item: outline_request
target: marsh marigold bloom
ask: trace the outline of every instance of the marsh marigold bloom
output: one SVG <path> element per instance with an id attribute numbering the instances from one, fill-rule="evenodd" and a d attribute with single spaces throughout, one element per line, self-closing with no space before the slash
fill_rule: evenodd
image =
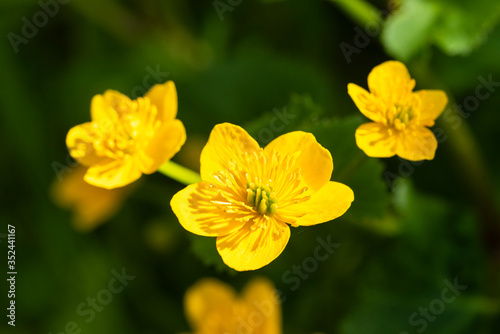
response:
<path id="1" fill-rule="evenodd" d="M 216 246 L 224 262 L 230 267 L 240 271 L 258 269 L 273 261 L 284 249 L 290 237 L 290 229 L 287 224 L 294 226 L 309 226 L 329 221 L 340 216 L 346 212 L 354 198 L 352 190 L 344 184 L 330 181 L 333 168 L 333 162 L 330 152 L 319 144 L 312 134 L 299 131 L 282 135 L 263 148 L 242 128 L 232 124 L 224 123 L 214 127 L 208 141 L 201 154 L 201 174 L 202 182 L 188 186 L 173 197 L 171 201 L 172 209 L 185 229 L 198 235 L 217 237 Z"/>
<path id="2" fill-rule="evenodd" d="M 132 191 L 133 185 L 108 190 L 100 187 L 93 186 L 85 182 L 83 178 L 87 169 L 79 165 L 75 170 L 64 176 L 62 181 L 56 180 L 51 188 L 51 193 L 53 201 L 59 206 L 72 211 L 72 221 L 74 228 L 82 232 L 89 232 L 112 217 L 122 206 L 128 195 Z"/>
<path id="3" fill-rule="evenodd" d="M 369 157 L 390 157 L 397 155 L 405 159 L 415 161 L 433 159 L 437 148 L 437 141 L 432 131 L 427 128 L 434 125 L 435 119 L 442 113 L 448 102 L 445 92 L 440 90 L 421 90 L 413 92 L 415 85 L 415 80 L 411 78 L 405 65 L 397 61 L 387 61 L 373 68 L 368 77 L 368 85 L 370 92 L 352 83 L 348 84 L 348 92 L 360 111 L 373 122 L 361 125 L 356 131 L 355 135 L 357 146 L 365 152 Z"/>
<path id="4" fill-rule="evenodd" d="M 180 120 L 175 119 L 177 112 L 177 95 L 174 83 L 170 81 L 163 84 L 157 84 L 150 89 L 145 96 L 132 100 L 117 91 L 109 90 L 102 95 L 95 95 L 91 103 L 91 115 L 92 121 L 73 127 L 68 133 L 66 140 L 71 156 L 83 165 L 89 167 L 84 178 L 89 184 L 109 189 L 124 186 L 136 180 L 143 174 L 150 174 L 154 172 L 177 153 L 185 141 L 186 137 L 184 126 Z"/>
<path id="5" fill-rule="evenodd" d="M 281 306 L 275 289 L 269 280 L 262 278 L 256 278 L 247 285 L 240 296 L 229 286 L 215 279 L 206 278 L 198 282 L 185 293 L 184 304 L 186 316 L 195 334 L 238 333 L 269 334 L 282 334 L 281 323 Z"/>

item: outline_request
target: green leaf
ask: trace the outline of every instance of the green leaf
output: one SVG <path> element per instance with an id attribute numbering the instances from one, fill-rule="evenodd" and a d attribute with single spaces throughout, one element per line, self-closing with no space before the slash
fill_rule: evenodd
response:
<path id="1" fill-rule="evenodd" d="M 382 41 L 388 53 L 401 60 L 406 61 L 416 54 L 417 52 L 430 43 L 433 28 L 438 17 L 440 7 L 433 3 L 419 0 L 407 0 L 402 3 L 401 8 L 387 19 L 382 35 Z"/>
<path id="2" fill-rule="evenodd" d="M 214 267 L 218 272 L 222 272 L 235 273 L 235 271 L 224 264 L 221 257 L 217 251 L 216 246 L 216 238 L 210 237 L 204 237 L 196 235 L 190 235 L 191 243 L 191 251 L 202 261 L 205 266 L 210 267 Z"/>
<path id="3" fill-rule="evenodd" d="M 384 166 L 379 159 L 367 157 L 356 145 L 354 134 L 358 126 L 365 122 L 360 117 L 356 115 L 343 118 L 320 122 L 310 126 L 308 130 L 312 132 L 320 143 L 331 152 L 334 162 L 334 169 L 332 180 L 346 184 L 353 190 L 355 199 L 351 207 L 343 217 L 365 226 L 369 226 L 380 232 L 389 233 L 393 232 L 396 227 L 393 221 L 382 219 L 389 206 L 389 195 L 387 185 L 382 177 Z"/>
<path id="4" fill-rule="evenodd" d="M 462 0 L 458 1 L 444 0 L 439 1 L 441 8 L 441 15 L 434 28 L 433 34 L 436 44 L 445 52 L 450 55 L 462 55 L 470 53 L 474 49 L 485 41 L 487 36 L 490 31 L 498 22 L 500 18 L 500 2 L 496 1 L 482 0 L 468 1 Z"/>
<path id="5" fill-rule="evenodd" d="M 485 267 L 483 256 L 480 249 L 477 232 L 471 231 L 475 222 L 463 211 L 459 212 L 447 202 L 435 197 L 418 193 L 408 180 L 400 180 L 395 187 L 394 205 L 395 213 L 401 224 L 401 232 L 398 237 L 384 242 L 384 247 L 379 247 L 376 252 L 365 254 L 365 261 L 359 275 L 359 281 L 356 285 L 359 298 L 357 305 L 343 323 L 341 333 L 345 334 L 358 333 L 415 333 L 419 332 L 461 334 L 480 331 L 472 328 L 477 325 L 477 320 L 482 316 L 488 315 L 498 307 L 493 301 L 482 296 L 484 278 L 484 270 L 478 269 Z M 455 293 L 448 287 L 455 282 L 464 288 Z M 424 312 L 429 313 L 429 318 L 425 318 Z M 475 271 L 468 270 L 475 266 Z"/>
<path id="6" fill-rule="evenodd" d="M 406 61 L 410 59 L 433 44 L 439 47 L 450 56 L 468 54 L 485 41 L 488 33 L 500 19 L 500 3 L 487 0 L 468 1 L 434 0 L 405 0 L 397 11 L 388 18 L 382 35 L 382 41 L 388 53 L 401 60 Z"/>
<path id="7" fill-rule="evenodd" d="M 322 108 L 313 102 L 312 98 L 308 94 L 301 95 L 295 94 L 290 97 L 290 101 L 284 106 L 280 108 L 275 108 L 271 111 L 264 114 L 260 117 L 246 124 L 245 128 L 251 136 L 257 140 L 261 146 L 265 146 L 273 140 L 283 134 L 293 131 L 300 130 L 304 127 L 318 120 L 323 113 Z"/>
<path id="8" fill-rule="evenodd" d="M 327 119 L 321 118 L 323 112 L 320 106 L 316 105 L 308 95 L 293 95 L 286 106 L 280 112 L 286 111 L 289 116 L 287 124 L 277 131 L 271 131 L 274 118 L 278 118 L 276 110 L 266 114 L 246 126 L 247 131 L 263 145 L 267 144 L 271 139 L 288 132 L 299 130 L 313 133 L 320 144 L 329 150 L 333 156 L 334 168 L 332 180 L 346 184 L 354 191 L 355 199 L 351 207 L 343 217 L 362 226 L 371 228 L 383 234 L 393 234 L 397 229 L 397 223 L 392 219 L 384 217 L 389 205 L 388 187 L 382 177 L 384 167 L 379 159 L 369 158 L 356 146 L 354 134 L 358 126 L 364 122 L 358 115 L 343 118 Z"/>

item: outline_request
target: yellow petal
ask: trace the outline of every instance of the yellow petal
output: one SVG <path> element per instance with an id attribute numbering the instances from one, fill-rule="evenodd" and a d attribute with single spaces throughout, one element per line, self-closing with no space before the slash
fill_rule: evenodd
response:
<path id="1" fill-rule="evenodd" d="M 230 309 L 235 300 L 235 291 L 229 286 L 215 279 L 206 278 L 201 280 L 187 290 L 184 299 L 184 303 L 185 313 L 191 325 L 191 328 L 195 330 L 202 326 L 208 315 L 215 310 L 228 308 Z"/>
<path id="2" fill-rule="evenodd" d="M 123 106 L 128 106 L 131 104 L 131 100 L 126 96 L 117 91 L 113 90 L 108 90 L 102 95 L 98 94 L 93 97 L 91 103 L 91 116 L 93 121 L 99 124 L 99 126 L 103 128 L 103 132 L 107 128 L 111 127 L 114 123 L 118 122 L 120 114 L 127 109 Z"/>
<path id="3" fill-rule="evenodd" d="M 124 186 L 133 182 L 140 178 L 142 174 L 138 166 L 133 160 L 133 158 L 129 156 L 124 158 L 123 160 L 113 160 L 109 162 L 93 165 L 88 169 L 84 179 L 87 182 L 92 185 L 108 189 L 111 189 Z"/>
<path id="4" fill-rule="evenodd" d="M 349 83 L 348 86 L 348 93 L 362 114 L 371 120 L 375 122 L 385 122 L 385 107 L 375 96 L 371 94 L 361 87 L 355 84 Z"/>
<path id="5" fill-rule="evenodd" d="M 186 134 L 184 126 L 181 121 L 176 119 L 162 124 L 161 128 L 157 130 L 154 136 L 145 143 L 145 147 L 137 153 L 138 161 L 142 172 L 146 174 L 150 174 L 158 170 L 161 165 L 169 160 L 180 150 L 186 139 Z"/>
<path id="6" fill-rule="evenodd" d="M 267 228 L 263 229 L 258 227 L 252 230 L 253 221 L 250 221 L 242 228 L 236 232 L 227 236 L 217 237 L 217 249 L 225 264 L 238 271 L 256 270 L 268 264 L 279 256 L 284 249 L 290 237 L 290 230 L 288 225 L 277 221 L 271 217 L 267 222 Z M 260 217 L 256 219 L 264 219 L 266 218 Z"/>
<path id="7" fill-rule="evenodd" d="M 382 100 L 389 105 L 398 104 L 404 104 L 411 95 L 411 93 L 415 85 L 415 81 L 411 77 L 405 65 L 398 61 L 387 61 L 375 67 L 374 67 L 368 76 L 368 85 L 371 93 Z"/>
<path id="8" fill-rule="evenodd" d="M 283 215 L 289 217 L 300 217 L 293 223 L 302 226 L 307 226 L 314 225 L 330 221 L 341 216 L 347 211 L 354 199 L 354 193 L 349 187 L 341 183 L 330 181 L 318 191 L 312 194 L 309 200 L 296 205 L 292 205 L 280 211 L 278 210 L 278 216 Z"/>
<path id="9" fill-rule="evenodd" d="M 428 160 L 433 160 L 437 146 L 437 141 L 432 131 L 424 127 L 415 127 L 402 132 L 399 138 L 398 142 L 397 155 L 407 160 L 413 161 Z"/>
<path id="10" fill-rule="evenodd" d="M 255 278 L 245 288 L 243 292 L 243 298 L 252 310 L 255 315 L 260 318 L 262 324 L 259 328 L 259 333 L 268 334 L 282 334 L 282 324 L 281 305 L 277 294 L 277 290 L 269 280 L 265 278 Z"/>
<path id="11" fill-rule="evenodd" d="M 315 190 L 319 189 L 330 180 L 333 169 L 333 161 L 330 152 L 319 144 L 314 136 L 310 133 L 298 131 L 285 134 L 275 139 L 264 148 L 266 152 L 274 151 L 291 155 L 299 153 L 295 166 L 300 168 L 302 178 L 311 189 Z"/>
<path id="12" fill-rule="evenodd" d="M 146 93 L 145 97 L 148 97 L 151 101 L 151 103 L 157 107 L 158 113 L 158 119 L 164 122 L 170 121 L 176 118 L 178 106 L 178 101 L 176 89 L 175 85 L 173 81 L 169 81 L 162 84 L 156 84 Z"/>
<path id="13" fill-rule="evenodd" d="M 70 155 L 82 165 L 89 166 L 101 162 L 104 158 L 98 155 L 94 148 L 93 142 L 94 143 L 101 138 L 98 131 L 96 131 L 95 123 L 88 122 L 76 126 L 70 129 L 66 138 L 66 144 L 69 150 Z"/>
<path id="14" fill-rule="evenodd" d="M 414 93 L 419 97 L 420 103 L 418 107 L 418 111 L 420 115 L 420 124 L 427 126 L 433 126 L 435 121 L 444 110 L 448 102 L 447 96 L 445 92 L 441 90 L 421 90 Z"/>
<path id="15" fill-rule="evenodd" d="M 371 157 L 393 157 L 396 153 L 396 143 L 395 130 L 392 130 L 384 125 L 379 123 L 365 123 L 358 127 L 355 133 L 356 143 L 359 148 L 364 151 L 365 154 Z"/>
<path id="16" fill-rule="evenodd" d="M 245 166 L 244 154 L 251 154 L 258 151 L 260 148 L 258 144 L 245 130 L 238 126 L 228 123 L 215 125 L 211 133 L 208 141 L 201 154 L 200 160 L 201 166 L 200 171 L 202 180 L 212 182 L 218 182 L 213 177 L 213 173 L 226 169 L 229 161 L 233 160 Z"/>
<path id="17" fill-rule="evenodd" d="M 242 215 L 235 213 L 229 213 L 224 211 L 224 207 L 221 203 L 226 201 L 219 193 L 218 191 L 207 182 L 202 182 L 188 186 L 174 195 L 170 203 L 173 211 L 177 217 L 181 225 L 188 231 L 198 235 L 207 236 L 220 236 L 230 234 L 240 229 L 245 225 L 245 221 L 241 219 Z"/>

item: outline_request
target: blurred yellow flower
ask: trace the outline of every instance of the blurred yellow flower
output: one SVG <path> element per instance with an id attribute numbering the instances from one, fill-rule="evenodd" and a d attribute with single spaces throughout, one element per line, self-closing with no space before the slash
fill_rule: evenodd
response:
<path id="1" fill-rule="evenodd" d="M 257 278 L 251 281 L 245 288 L 241 296 L 237 296 L 234 290 L 229 286 L 215 279 L 206 278 L 198 282 L 186 292 L 184 300 L 185 312 L 194 334 L 239 333 L 268 334 L 282 334 L 281 323 L 281 306 L 275 289 L 269 280 L 262 278 Z"/>
<path id="2" fill-rule="evenodd" d="M 91 103 L 91 113 L 92 121 L 73 127 L 68 133 L 66 140 L 71 156 L 84 166 L 90 167 L 84 177 L 87 182 L 96 186 L 110 189 L 126 185 L 136 180 L 143 174 L 150 174 L 154 172 L 177 153 L 185 141 L 186 137 L 184 126 L 180 120 L 175 119 L 177 112 L 177 95 L 174 83 L 170 81 L 163 84 L 157 84 L 150 89 L 144 97 L 132 100 L 117 91 L 109 90 L 102 95 L 95 95 Z"/>
<path id="3" fill-rule="evenodd" d="M 369 157 L 390 157 L 397 155 L 405 159 L 415 161 L 433 159 L 437 148 L 437 141 L 433 133 L 427 127 L 433 126 L 436 118 L 442 113 L 448 102 L 445 92 L 440 90 L 421 90 L 413 92 L 415 85 L 415 80 L 411 78 L 406 66 L 402 63 L 397 61 L 387 61 L 373 68 L 368 77 L 368 85 L 370 92 L 352 83 L 348 84 L 348 93 L 351 97 L 360 111 L 373 122 L 361 125 L 356 131 L 355 135 L 357 146 L 365 152 Z"/>
<path id="4" fill-rule="evenodd" d="M 68 174 L 61 181 L 55 180 L 51 190 L 52 200 L 59 206 L 73 211 L 73 217 L 72 222 L 76 230 L 87 232 L 92 230 L 113 216 L 120 208 L 131 190 L 130 186 L 109 190 L 93 186 L 85 182 L 83 178 L 87 169 L 79 165 L 75 170 Z"/>
<path id="5" fill-rule="evenodd" d="M 344 214 L 354 199 L 353 191 L 344 184 L 330 181 L 333 168 L 333 162 L 330 152 L 319 144 L 312 134 L 299 131 L 286 134 L 275 139 L 263 149 L 244 129 L 235 125 L 226 123 L 215 126 L 201 155 L 201 174 L 202 182 L 188 186 L 176 194 L 171 201 L 172 209 L 185 229 L 200 236 L 217 236 L 216 247 L 226 265 L 239 271 L 253 270 L 263 267 L 272 261 L 283 251 L 290 237 L 290 229 L 287 224 L 294 226 L 309 226 L 329 221 Z"/>

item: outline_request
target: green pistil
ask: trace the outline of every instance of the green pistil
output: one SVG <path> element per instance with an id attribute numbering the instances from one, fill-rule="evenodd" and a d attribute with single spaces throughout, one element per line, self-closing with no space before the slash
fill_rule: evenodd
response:
<path id="1" fill-rule="evenodd" d="M 411 107 L 401 106 L 395 106 L 394 116 L 391 123 L 394 127 L 395 129 L 400 130 L 404 130 L 410 122 L 412 119 L 414 115 Z"/>
<path id="2" fill-rule="evenodd" d="M 261 214 L 274 214 L 277 208 L 275 194 L 271 187 L 267 186 L 258 186 L 253 183 L 249 183 L 247 186 L 247 200 L 248 204 L 252 206 Z"/>
<path id="3" fill-rule="evenodd" d="M 411 107 L 397 107 L 397 110 L 398 112 L 394 118 L 395 119 L 393 120 L 398 119 L 403 123 L 408 124 L 411 120 L 413 117 L 413 112 Z"/>

